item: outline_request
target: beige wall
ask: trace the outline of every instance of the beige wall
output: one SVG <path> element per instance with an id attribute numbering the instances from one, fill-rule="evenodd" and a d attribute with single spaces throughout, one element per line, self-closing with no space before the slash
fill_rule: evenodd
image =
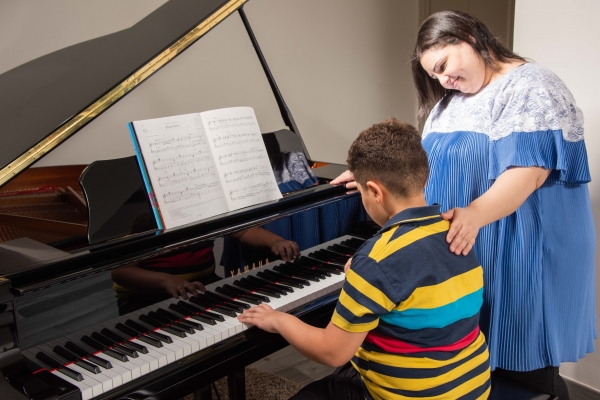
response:
<path id="1" fill-rule="evenodd" d="M 568 2 L 561 0 L 517 0 L 515 11 L 514 49 L 518 54 L 530 58 L 554 71 L 568 85 L 585 117 L 585 136 L 592 178 L 590 186 L 590 195 L 593 208 L 596 230 L 600 238 L 600 135 L 600 98 L 598 94 L 598 66 L 600 62 L 600 25 L 597 20 L 600 10 L 600 3 L 596 0 L 572 0 Z M 561 373 L 566 376 L 600 391 L 600 352 L 596 351 L 576 363 L 566 363 L 561 368 Z M 600 245 L 596 245 L 596 264 L 598 265 Z M 600 310 L 600 302 L 596 301 L 596 308 Z"/>
<path id="2" fill-rule="evenodd" d="M 416 123 L 415 97 L 408 63 L 418 19 L 418 5 L 416 1 L 364 0 L 252 0 L 244 8 L 282 93 L 294 117 L 313 159 L 343 163 L 350 143 L 361 130 L 392 115 Z M 95 160 L 122 157 L 134 154 L 126 128 L 128 121 L 194 112 L 224 107 L 247 105 L 254 107 L 263 133 L 284 128 L 275 102 L 256 56 L 238 15 L 232 15 L 166 67 L 42 160 L 35 166 L 48 165 L 89 163 Z M 60 32 L 54 35 L 46 34 L 52 46 L 44 40 L 25 40 L 16 35 L 0 35 L 0 60 L 20 51 L 19 59 L 27 61 L 33 54 L 42 55 L 58 43 L 68 43 L 78 30 L 86 39 L 122 29 L 136 20 L 122 17 L 112 20 L 107 12 L 99 13 L 94 3 L 75 0 L 0 2 L 0 29 L 10 19 L 5 12 L 10 11 L 19 18 L 19 26 L 46 26 L 50 20 Z M 150 12 L 163 1 L 128 0 L 124 2 L 130 8 L 141 5 Z M 80 21 L 74 27 L 65 22 L 64 9 L 70 10 L 68 17 Z M 22 35 L 31 34 L 16 26 Z M 44 3 L 43 11 L 34 6 Z"/>

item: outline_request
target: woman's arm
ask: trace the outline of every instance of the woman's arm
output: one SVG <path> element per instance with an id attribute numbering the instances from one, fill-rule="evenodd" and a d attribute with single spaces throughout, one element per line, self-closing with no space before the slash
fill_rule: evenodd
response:
<path id="1" fill-rule="evenodd" d="M 295 348 L 306 357 L 316 362 L 326 365 L 336 367 L 342 366 L 352 358 L 364 340 L 368 332 L 353 333 L 342 330 L 330 322 L 325 329 L 318 328 L 308 325 L 292 315 L 275 311 L 265 303 L 244 311 L 238 318 L 241 322 L 252 324 L 271 333 L 279 333 Z"/>
<path id="2" fill-rule="evenodd" d="M 443 219 L 452 221 L 447 237 L 450 251 L 459 254 L 467 255 L 474 245 L 476 237 L 480 228 L 507 216 L 516 211 L 535 190 L 542 186 L 551 171 L 538 167 L 514 167 L 507 170 L 501 174 L 490 188 L 481 196 L 464 208 L 454 208 L 442 214 Z"/>

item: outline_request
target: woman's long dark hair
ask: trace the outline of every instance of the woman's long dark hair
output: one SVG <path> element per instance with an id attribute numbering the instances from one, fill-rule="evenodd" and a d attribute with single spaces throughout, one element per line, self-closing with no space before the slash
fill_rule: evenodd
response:
<path id="1" fill-rule="evenodd" d="M 457 45 L 463 42 L 469 44 L 484 62 L 487 67 L 494 71 L 499 70 L 499 64 L 513 60 L 527 61 L 524 58 L 514 53 L 502 44 L 498 38 L 478 19 L 466 13 L 459 11 L 442 11 L 433 14 L 421 24 L 411 62 L 413 78 L 417 92 L 419 107 L 419 117 L 423 116 L 433 104 L 442 99 L 441 107 L 445 108 L 456 91 L 445 89 L 437 80 L 432 78 L 421 66 L 420 59 L 424 52 L 433 48 L 439 48 L 449 45 Z"/>

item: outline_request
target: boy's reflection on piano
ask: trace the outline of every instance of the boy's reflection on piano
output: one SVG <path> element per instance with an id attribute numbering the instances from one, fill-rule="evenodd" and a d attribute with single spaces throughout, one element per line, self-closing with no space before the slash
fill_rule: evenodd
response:
<path id="1" fill-rule="evenodd" d="M 132 263 L 112 270 L 113 287 L 117 294 L 120 315 L 136 310 L 166 299 L 171 296 L 176 298 L 180 297 L 187 300 L 189 294 L 194 295 L 200 292 L 204 292 L 204 285 L 214 282 L 221 278 L 215 274 L 215 260 L 213 252 L 213 241 L 205 241 L 189 247 L 143 261 Z M 273 258 L 280 258 L 285 261 L 289 261 L 300 255 L 299 246 L 294 242 L 283 238 L 261 227 L 254 227 L 229 236 L 246 246 L 269 249 Z"/>

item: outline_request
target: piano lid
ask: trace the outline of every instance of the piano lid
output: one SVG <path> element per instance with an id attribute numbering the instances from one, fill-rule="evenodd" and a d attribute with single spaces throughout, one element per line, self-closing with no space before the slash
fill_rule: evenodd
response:
<path id="1" fill-rule="evenodd" d="M 244 4 L 248 0 L 170 0 L 130 28 L 65 48 L 36 59 L 0 75 L 0 135 L 2 142 L 0 149 L 0 188 L 95 118 L 115 103 Z"/>

